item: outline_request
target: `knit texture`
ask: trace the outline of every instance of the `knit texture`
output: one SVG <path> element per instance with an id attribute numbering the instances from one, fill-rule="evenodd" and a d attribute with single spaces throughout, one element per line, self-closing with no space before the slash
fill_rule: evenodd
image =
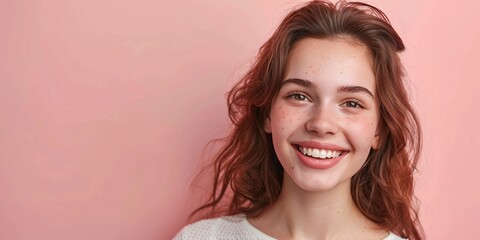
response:
<path id="1" fill-rule="evenodd" d="M 203 220 L 194 223 L 186 226 L 174 237 L 174 240 L 232 240 L 236 239 L 249 240 L 276 240 L 257 229 L 249 223 L 244 215 L 236 215 L 234 216 L 227 216 Z M 392 233 L 382 240 L 406 240 Z"/>

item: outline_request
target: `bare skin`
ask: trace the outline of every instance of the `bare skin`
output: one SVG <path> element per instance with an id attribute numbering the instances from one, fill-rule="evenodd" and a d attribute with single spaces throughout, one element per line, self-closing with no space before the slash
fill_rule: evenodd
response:
<path id="1" fill-rule="evenodd" d="M 288 188 L 294 191 L 295 187 L 292 188 L 293 181 L 287 176 L 284 182 L 283 192 L 290 192 L 290 194 L 281 194 L 277 202 L 270 207 L 265 213 L 258 217 L 249 219 L 248 220 L 253 226 L 268 235 L 274 238 L 284 240 L 293 239 L 297 240 L 308 239 L 318 239 L 327 240 L 331 239 L 342 240 L 342 239 L 349 240 L 353 239 L 378 240 L 383 239 L 388 235 L 388 231 L 382 229 L 377 225 L 365 217 L 355 206 L 350 194 L 349 188 L 340 187 L 323 194 L 308 192 L 300 192 L 292 193 Z M 349 182 L 345 182 L 344 185 L 349 185 Z"/>
<path id="2" fill-rule="evenodd" d="M 367 48 L 354 40 L 346 38 L 324 39 L 305 38 L 296 43 L 289 54 L 284 83 L 272 105 L 270 114 L 264 126 L 266 132 L 271 133 L 276 154 L 284 169 L 283 185 L 279 198 L 260 217 L 247 219 L 252 225 L 268 235 L 278 239 L 296 239 L 348 240 L 355 239 L 382 240 L 389 233 L 364 216 L 355 205 L 350 192 L 351 177 L 363 166 L 371 149 L 377 147 L 377 128 L 379 116 L 375 94 L 375 78 L 372 68 L 372 59 Z M 317 155 L 321 151 L 331 153 L 329 157 Z M 305 153 L 304 148 L 309 148 L 310 153 Z"/>

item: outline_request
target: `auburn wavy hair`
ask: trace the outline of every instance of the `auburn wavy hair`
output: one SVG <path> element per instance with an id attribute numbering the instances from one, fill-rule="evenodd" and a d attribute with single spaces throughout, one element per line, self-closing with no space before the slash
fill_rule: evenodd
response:
<path id="1" fill-rule="evenodd" d="M 277 158 L 273 147 L 271 135 L 264 131 L 264 122 L 270 112 L 272 102 L 280 89 L 289 52 L 293 45 L 300 39 L 308 37 L 323 38 L 349 37 L 362 43 L 370 50 L 373 61 L 373 70 L 376 80 L 376 94 L 379 104 L 379 143 L 377 151 L 372 149 L 365 164 L 353 177 L 351 183 L 351 194 L 356 205 L 363 214 L 378 225 L 403 237 L 415 240 L 423 238 L 423 231 L 418 218 L 417 200 L 414 195 L 414 174 L 420 154 L 422 141 L 419 121 L 410 103 L 404 84 L 404 73 L 398 53 L 405 49 L 403 42 L 391 25 L 385 14 L 377 8 L 364 3 L 341 1 L 335 4 L 323 1 L 312 1 L 289 13 L 271 37 L 260 49 L 256 60 L 250 70 L 234 86 L 228 94 L 228 111 L 233 127 L 226 138 L 222 139 L 224 144 L 215 157 L 213 163 L 213 182 L 212 191 L 206 203 L 194 211 L 191 216 L 203 211 L 203 218 L 224 215 L 244 214 L 250 217 L 261 215 L 278 197 L 281 190 L 284 171 Z"/>

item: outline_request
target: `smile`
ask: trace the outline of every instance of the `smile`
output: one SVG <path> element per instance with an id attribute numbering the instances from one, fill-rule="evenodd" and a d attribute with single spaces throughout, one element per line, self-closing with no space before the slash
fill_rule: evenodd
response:
<path id="1" fill-rule="evenodd" d="M 342 155 L 342 151 L 335 151 L 323 149 L 309 148 L 298 146 L 298 151 L 300 151 L 303 155 L 315 158 L 325 159 L 328 158 L 336 158 L 340 156 L 341 153 Z"/>
<path id="2" fill-rule="evenodd" d="M 328 169 L 333 167 L 343 159 L 343 157 L 349 153 L 349 151 L 339 146 L 330 144 L 325 144 L 313 142 L 300 142 L 302 143 L 292 144 L 292 146 L 297 150 L 296 154 L 301 163 L 306 166 L 310 168 L 318 169 L 323 170 Z"/>
<path id="3" fill-rule="evenodd" d="M 325 149 L 308 148 L 306 147 L 298 146 L 298 149 L 303 155 L 315 158 L 324 159 L 336 158 L 340 156 L 342 152 L 342 151 L 329 150 Z"/>

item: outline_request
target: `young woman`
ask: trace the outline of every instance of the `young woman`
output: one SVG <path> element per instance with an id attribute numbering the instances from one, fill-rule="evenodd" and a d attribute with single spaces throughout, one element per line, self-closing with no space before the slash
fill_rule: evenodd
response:
<path id="1" fill-rule="evenodd" d="M 228 94 L 229 114 L 234 127 L 213 163 L 214 173 L 213 190 L 209 200 L 194 213 L 206 212 L 205 219 L 187 226 L 177 235 L 177 239 L 422 239 L 423 235 L 415 204 L 413 178 L 421 146 L 421 133 L 417 118 L 409 102 L 403 81 L 403 72 L 398 53 L 405 49 L 403 42 L 390 24 L 384 13 L 370 5 L 358 3 L 313 1 L 287 15 L 273 35 L 261 48 L 256 61 L 250 70 Z"/>

